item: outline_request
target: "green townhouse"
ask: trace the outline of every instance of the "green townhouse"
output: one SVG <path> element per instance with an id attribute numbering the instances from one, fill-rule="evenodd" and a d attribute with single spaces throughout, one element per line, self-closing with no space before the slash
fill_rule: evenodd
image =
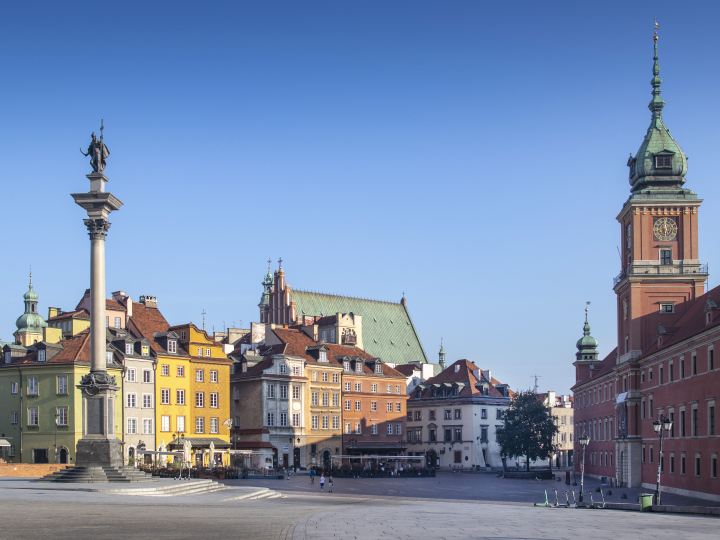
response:
<path id="1" fill-rule="evenodd" d="M 27 346 L 8 344 L 3 345 L 3 360 L 0 364 L 0 437 L 11 444 L 4 451 L 7 461 L 27 463 L 74 463 L 76 444 L 82 436 L 82 395 L 77 386 L 90 369 L 90 334 L 88 329 L 54 344 L 43 341 Z M 116 378 L 118 386 L 122 386 L 123 370 L 121 355 L 111 354 L 106 357 L 108 373 Z M 118 392 L 116 407 L 116 436 L 122 440 L 122 417 L 123 413 L 122 392 Z M 108 351 L 115 349 L 108 343 Z"/>

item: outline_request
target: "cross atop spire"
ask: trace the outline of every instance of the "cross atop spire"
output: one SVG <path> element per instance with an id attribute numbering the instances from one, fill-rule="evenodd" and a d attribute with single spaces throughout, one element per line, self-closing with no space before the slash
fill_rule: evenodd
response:
<path id="1" fill-rule="evenodd" d="M 657 44 L 658 38 L 657 31 L 660 27 L 655 18 L 655 27 L 653 39 L 654 43 L 654 54 L 653 77 L 651 84 L 653 87 L 653 98 L 648 106 L 654 116 L 660 116 L 663 108 L 665 104 L 664 100 L 660 97 L 661 92 L 660 87 L 662 80 L 659 76 L 659 69 Z"/>
<path id="2" fill-rule="evenodd" d="M 270 258 L 269 258 L 267 262 L 268 262 L 268 268 L 270 271 L 271 266 L 271 262 L 272 262 Z"/>
<path id="3" fill-rule="evenodd" d="M 282 266 L 282 258 L 280 257 L 278 261 L 279 265 L 280 270 L 282 268 L 281 264 Z"/>

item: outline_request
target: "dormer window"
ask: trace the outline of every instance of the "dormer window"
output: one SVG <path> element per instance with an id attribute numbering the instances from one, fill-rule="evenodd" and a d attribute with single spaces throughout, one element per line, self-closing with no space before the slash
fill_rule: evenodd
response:
<path id="1" fill-rule="evenodd" d="M 5 363 L 7 364 L 11 363 L 11 352 L 6 352 L 5 355 Z"/>
<path id="2" fill-rule="evenodd" d="M 280 367 L 280 374 L 286 374 L 287 372 L 287 368 L 285 364 L 281 364 Z"/>
<path id="3" fill-rule="evenodd" d="M 320 351 L 319 354 L 319 361 L 322 362 L 327 362 L 327 353 L 324 351 Z"/>
<path id="4" fill-rule="evenodd" d="M 655 156 L 655 164 L 656 168 L 661 169 L 668 169 L 672 167 L 672 155 L 664 154 L 666 155 L 659 155 Z"/>
<path id="5" fill-rule="evenodd" d="M 360 361 L 356 361 L 356 372 L 360 373 L 363 372 L 363 363 Z"/>
<path id="6" fill-rule="evenodd" d="M 459 365 L 455 365 L 455 373 L 458 373 L 460 370 L 460 365 L 458 364 Z"/>
<path id="7" fill-rule="evenodd" d="M 142 346 L 142 355 L 145 356 L 149 356 L 149 347 L 147 346 Z M 175 341 L 170 341 L 169 344 L 169 349 L 172 345 L 173 349 L 175 346 Z M 174 351 L 169 351 L 172 352 L 176 352 Z"/>
<path id="8" fill-rule="evenodd" d="M 177 351 L 177 344 L 176 340 L 168 340 L 168 352 L 171 353 L 176 353 Z M 147 347 L 143 347 L 143 355 L 146 355 L 145 351 L 149 348 Z"/>
<path id="9" fill-rule="evenodd" d="M 378 362 L 375 366 L 375 373 L 378 374 L 382 374 L 383 372 L 382 368 L 382 364 Z"/>
<path id="10" fill-rule="evenodd" d="M 107 351 L 106 354 L 106 362 L 107 364 L 111 364 L 113 361 L 113 354 L 111 351 Z"/>
<path id="11" fill-rule="evenodd" d="M 179 337 L 183 340 L 185 340 L 186 333 L 184 332 L 186 331 L 181 331 L 181 336 Z"/>
<path id="12" fill-rule="evenodd" d="M 46 351 L 42 349 L 38 351 L 38 362 L 45 362 L 46 360 Z"/>
<path id="13" fill-rule="evenodd" d="M 133 345 L 131 344 L 126 344 L 125 350 L 126 354 L 133 354 Z"/>
<path id="14" fill-rule="evenodd" d="M 710 324 L 712 321 L 712 317 L 711 312 L 707 312 L 706 315 L 706 324 Z"/>
<path id="15" fill-rule="evenodd" d="M 343 369 L 346 371 L 350 371 L 350 362 L 348 361 L 344 361 L 343 365 Z"/>

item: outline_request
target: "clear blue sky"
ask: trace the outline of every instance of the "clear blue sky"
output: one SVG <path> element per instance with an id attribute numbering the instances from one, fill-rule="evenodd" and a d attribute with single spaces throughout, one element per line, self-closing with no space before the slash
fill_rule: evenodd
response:
<path id="1" fill-rule="evenodd" d="M 467 357 L 516 389 L 530 387 L 537 372 L 540 388 L 566 393 L 574 381 L 574 346 L 581 333 L 585 300 L 591 300 L 591 324 L 603 356 L 615 347 L 615 299 L 611 284 L 619 270 L 617 214 L 629 193 L 626 159 L 637 151 L 650 120 L 653 15 L 660 21 L 660 61 L 666 124 L 690 158 L 687 186 L 706 200 L 700 212 L 702 258 L 710 261 L 712 287 L 719 264 L 720 188 L 718 184 L 718 2 L 502 2 L 414 2 L 4 2 L 0 7 L 0 55 L 1 61 L 0 174 L 3 184 L 0 338 L 11 341 L 31 265 L 43 315 L 49 306 L 73 309 L 89 282 L 89 244 L 82 213 L 68 194 L 88 190 L 89 161 L 79 153 L 104 117 L 110 190 L 126 204 L 112 219 L 107 244 L 107 290 L 154 295 L 170 323 L 200 322 L 205 309 L 208 329 L 255 321 L 267 259 L 283 257 L 288 283 L 295 288 L 398 301 L 403 291 L 429 357 L 435 358 L 443 336 L 449 361 Z"/>

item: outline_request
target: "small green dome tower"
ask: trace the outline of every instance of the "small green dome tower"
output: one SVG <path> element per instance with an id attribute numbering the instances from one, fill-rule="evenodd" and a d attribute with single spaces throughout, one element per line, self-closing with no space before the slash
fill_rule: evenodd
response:
<path id="1" fill-rule="evenodd" d="M 578 351 L 576 354 L 577 361 L 597 361 L 599 354 L 597 350 L 598 345 L 598 341 L 590 335 L 590 326 L 588 320 L 588 309 L 586 306 L 585 311 L 586 319 L 583 328 L 583 337 L 578 340 L 576 344 Z"/>
<path id="2" fill-rule="evenodd" d="M 29 289 L 24 295 L 25 312 L 16 320 L 17 331 L 14 334 L 17 344 L 28 346 L 42 340 L 43 329 L 48 325 L 42 316 L 38 314 L 37 306 L 38 302 L 38 294 L 33 290 L 32 275 L 30 271 L 30 278 Z"/>

